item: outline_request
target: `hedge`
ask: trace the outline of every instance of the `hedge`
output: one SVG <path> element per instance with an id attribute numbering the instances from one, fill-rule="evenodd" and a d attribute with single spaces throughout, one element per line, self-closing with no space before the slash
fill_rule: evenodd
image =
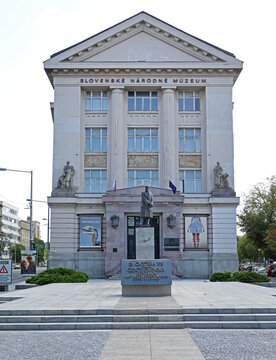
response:
<path id="1" fill-rule="evenodd" d="M 241 271 L 243 272 L 237 272 L 233 273 L 229 272 L 220 273 L 222 272 L 217 272 L 212 275 L 210 279 L 211 282 L 235 281 L 247 283 L 264 282 L 269 282 L 270 280 L 267 276 L 259 274 L 255 272 Z"/>
<path id="2" fill-rule="evenodd" d="M 26 280 L 26 283 L 42 285 L 53 283 L 72 283 L 87 282 L 88 280 L 88 276 L 86 273 L 77 271 L 76 270 L 63 268 L 59 267 L 61 268 L 57 268 L 46 270 L 37 275 L 30 278 Z"/>

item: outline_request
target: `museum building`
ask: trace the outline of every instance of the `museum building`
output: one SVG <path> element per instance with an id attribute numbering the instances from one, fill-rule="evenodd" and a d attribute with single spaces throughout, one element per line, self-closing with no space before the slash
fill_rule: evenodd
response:
<path id="1" fill-rule="evenodd" d="M 51 105 L 54 128 L 53 171 L 52 194 L 47 198 L 51 211 L 51 267 L 61 266 L 87 272 L 91 278 L 111 277 L 121 272 L 121 259 L 136 259 L 136 230 L 140 225 L 140 212 L 141 194 L 147 184 L 153 195 L 153 217 L 149 223 L 154 229 L 154 258 L 171 259 L 173 274 L 183 278 L 209 278 L 215 271 L 236 271 L 238 263 L 236 237 L 236 208 L 239 202 L 234 190 L 234 165 L 232 99 L 232 88 L 242 69 L 242 62 L 231 53 L 187 33 L 145 12 L 142 12 L 68 48 L 54 54 L 44 62 L 45 71 L 54 89 L 54 101 Z"/>

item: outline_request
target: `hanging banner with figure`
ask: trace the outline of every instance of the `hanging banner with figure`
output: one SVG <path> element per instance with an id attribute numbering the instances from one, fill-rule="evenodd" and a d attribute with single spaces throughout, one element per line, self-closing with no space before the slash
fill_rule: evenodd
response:
<path id="1" fill-rule="evenodd" d="M 208 248 L 207 241 L 207 216 L 195 215 L 193 216 L 186 216 L 185 219 L 185 249 L 206 249 Z"/>
<path id="2" fill-rule="evenodd" d="M 80 248 L 100 248 L 101 246 L 101 226 L 102 218 L 99 216 L 90 216 L 92 217 L 82 216 L 84 217 L 80 217 Z"/>
<path id="3" fill-rule="evenodd" d="M 21 254 L 21 275 L 26 276 L 32 276 L 36 275 L 36 257 L 31 250 L 28 254 L 28 251 L 22 251 Z"/>

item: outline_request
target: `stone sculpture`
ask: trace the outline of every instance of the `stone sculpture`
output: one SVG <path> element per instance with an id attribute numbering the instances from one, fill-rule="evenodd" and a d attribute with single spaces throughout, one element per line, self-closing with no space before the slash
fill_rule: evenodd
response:
<path id="1" fill-rule="evenodd" d="M 57 189 L 71 189 L 73 184 L 73 177 L 75 174 L 74 166 L 70 165 L 70 161 L 67 161 L 65 166 L 64 166 L 62 175 L 59 177 L 57 185 Z"/>
<path id="2" fill-rule="evenodd" d="M 149 226 L 149 222 L 150 220 L 153 216 L 152 208 L 153 206 L 153 196 L 151 192 L 149 191 L 149 187 L 147 186 L 145 186 L 145 191 L 141 193 L 141 200 L 140 219 L 140 224 L 143 225 Z"/>
<path id="3" fill-rule="evenodd" d="M 217 162 L 217 164 L 215 168 L 214 167 L 215 181 L 215 188 L 228 188 L 229 186 L 228 179 L 229 175 L 227 173 L 223 173 L 223 171 L 222 167 L 221 167 L 219 162 Z"/>

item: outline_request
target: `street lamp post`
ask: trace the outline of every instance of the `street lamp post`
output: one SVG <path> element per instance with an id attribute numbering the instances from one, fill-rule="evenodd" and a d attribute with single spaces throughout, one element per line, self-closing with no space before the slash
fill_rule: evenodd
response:
<path id="1" fill-rule="evenodd" d="M 29 173 L 31 176 L 31 182 L 30 199 L 30 251 L 32 248 L 32 236 L 33 238 L 32 229 L 32 208 L 33 186 L 33 171 L 19 170 L 10 169 L 4 168 L 0 168 L 0 171 L 9 171 L 18 172 Z"/>

